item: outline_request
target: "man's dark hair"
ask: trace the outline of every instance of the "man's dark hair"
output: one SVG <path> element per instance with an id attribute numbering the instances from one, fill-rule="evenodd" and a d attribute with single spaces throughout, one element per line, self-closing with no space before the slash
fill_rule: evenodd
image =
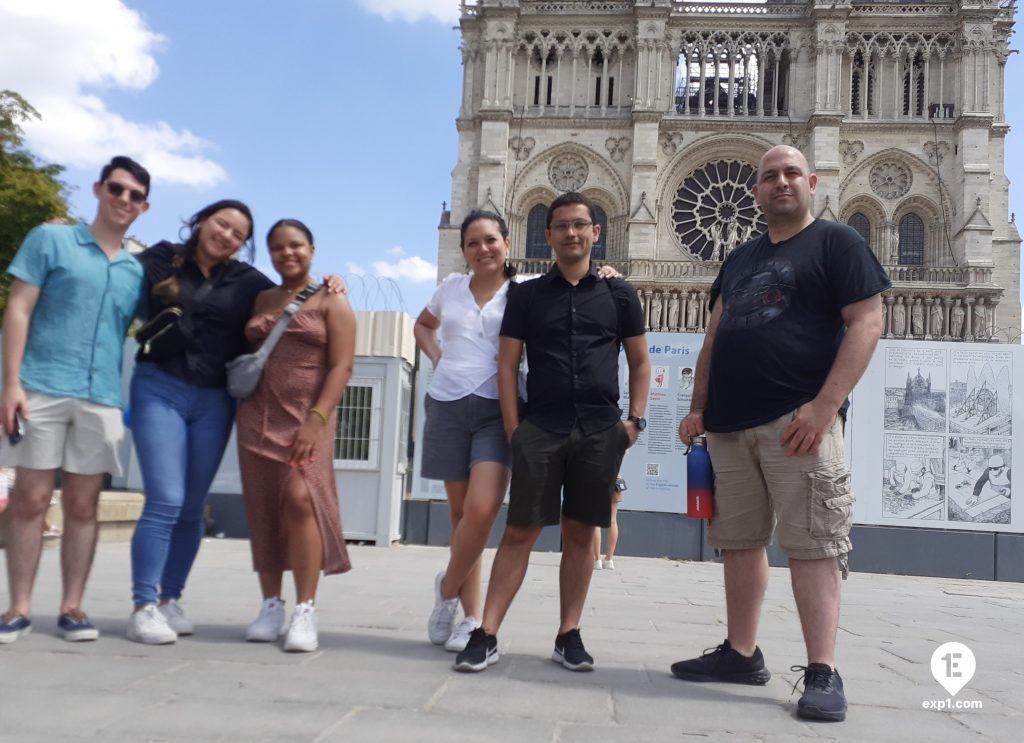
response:
<path id="1" fill-rule="evenodd" d="M 591 218 L 592 223 L 597 224 L 597 220 L 595 204 L 581 193 L 569 191 L 559 196 L 551 204 L 548 209 L 546 217 L 546 228 L 550 229 L 552 220 L 552 216 L 556 209 L 566 205 L 581 204 L 587 207 Z"/>
<path id="2" fill-rule="evenodd" d="M 109 177 L 112 171 L 116 169 L 121 169 L 127 172 L 141 184 L 144 186 L 147 198 L 150 190 L 150 174 L 141 164 L 126 156 L 115 156 L 101 171 L 99 179 L 99 183 L 104 183 Z"/>

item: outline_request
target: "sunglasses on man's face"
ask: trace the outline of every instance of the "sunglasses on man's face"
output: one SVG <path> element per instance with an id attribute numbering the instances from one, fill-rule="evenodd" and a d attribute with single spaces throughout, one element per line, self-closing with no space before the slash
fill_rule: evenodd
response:
<path id="1" fill-rule="evenodd" d="M 130 201 L 136 204 L 140 204 L 146 201 L 147 195 L 143 192 L 135 189 L 131 189 L 122 184 L 112 181 L 106 181 L 105 185 L 108 192 L 113 198 L 118 198 L 127 190 Z"/>

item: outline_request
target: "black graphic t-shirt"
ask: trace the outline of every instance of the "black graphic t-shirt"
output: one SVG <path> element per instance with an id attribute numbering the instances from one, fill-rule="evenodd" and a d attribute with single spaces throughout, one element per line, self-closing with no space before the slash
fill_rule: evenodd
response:
<path id="1" fill-rule="evenodd" d="M 818 219 L 794 237 L 773 245 L 765 234 L 741 246 L 727 257 L 711 290 L 711 304 L 721 297 L 723 311 L 712 348 L 708 405 L 703 417 L 706 428 L 714 432 L 737 431 L 766 423 L 792 411 L 815 397 L 830 371 L 845 330 L 841 308 L 887 289 L 891 282 L 859 233 L 846 225 Z"/>

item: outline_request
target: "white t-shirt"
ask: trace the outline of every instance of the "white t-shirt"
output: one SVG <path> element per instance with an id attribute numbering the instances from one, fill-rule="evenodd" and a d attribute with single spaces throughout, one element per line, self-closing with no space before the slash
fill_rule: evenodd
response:
<path id="1" fill-rule="evenodd" d="M 470 290 L 471 275 L 452 273 L 439 285 L 425 308 L 441 322 L 438 334 L 443 356 L 435 369 L 427 393 L 437 401 L 453 401 L 472 394 L 491 399 L 498 399 L 497 374 L 497 360 L 500 329 L 506 304 L 509 283 L 507 281 L 482 308 L 478 306 Z"/>

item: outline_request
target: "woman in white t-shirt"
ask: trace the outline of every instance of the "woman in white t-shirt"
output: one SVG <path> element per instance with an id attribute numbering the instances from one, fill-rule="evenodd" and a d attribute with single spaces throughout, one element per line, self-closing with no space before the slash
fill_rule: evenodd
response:
<path id="1" fill-rule="evenodd" d="M 455 653 L 462 650 L 482 614 L 481 584 L 481 555 L 507 490 L 510 476 L 510 454 L 498 400 L 497 363 L 499 332 L 514 269 L 508 262 L 509 241 L 507 225 L 498 214 L 475 210 L 463 221 L 460 231 L 462 251 L 471 273 L 450 275 L 441 283 L 415 323 L 414 333 L 418 346 L 433 362 L 434 372 L 426 393 L 421 476 L 444 481 L 451 519 L 451 553 L 448 567 L 435 578 L 435 605 L 428 623 L 429 640 Z M 466 617 L 455 625 L 460 598 Z"/>

